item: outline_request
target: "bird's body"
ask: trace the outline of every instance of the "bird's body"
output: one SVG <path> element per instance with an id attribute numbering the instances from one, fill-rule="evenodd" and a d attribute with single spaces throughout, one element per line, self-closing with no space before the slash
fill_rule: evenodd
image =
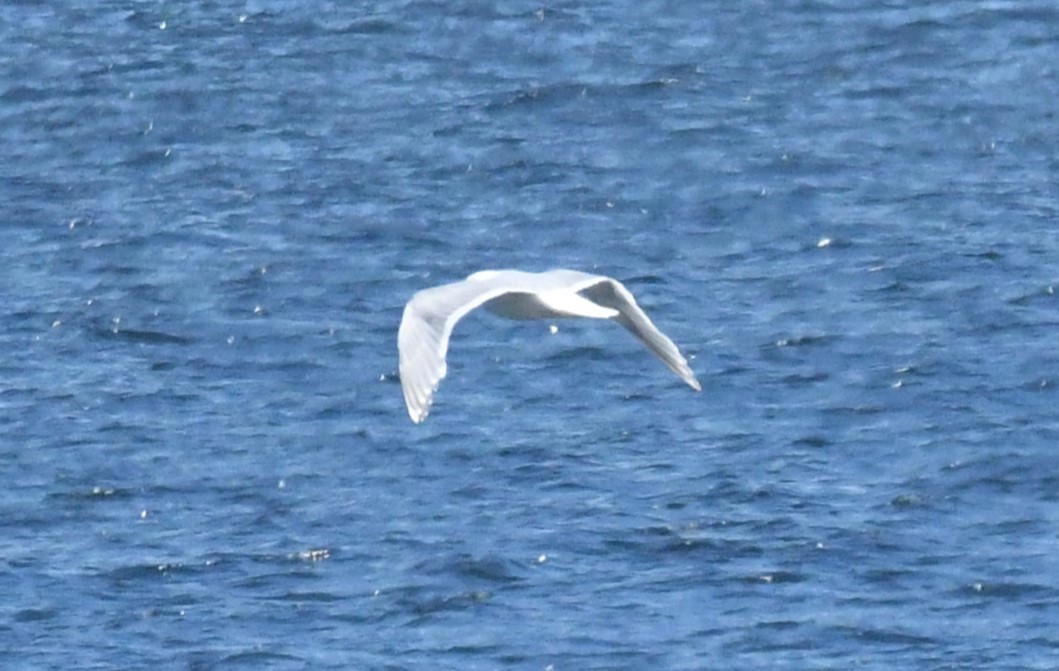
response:
<path id="1" fill-rule="evenodd" d="M 489 270 L 476 273 L 462 281 L 426 289 L 416 293 L 405 307 L 398 335 L 399 367 L 402 389 L 410 417 L 417 423 L 425 419 L 438 385 L 447 372 L 446 357 L 450 337 L 455 324 L 471 310 L 481 306 L 508 319 L 547 319 L 563 317 L 580 317 L 616 320 L 631 332 L 691 387 L 697 391 L 702 389 L 686 361 L 672 341 L 659 331 L 636 303 L 631 293 L 617 279 L 570 270 L 559 269 L 538 273 L 510 270 Z"/>

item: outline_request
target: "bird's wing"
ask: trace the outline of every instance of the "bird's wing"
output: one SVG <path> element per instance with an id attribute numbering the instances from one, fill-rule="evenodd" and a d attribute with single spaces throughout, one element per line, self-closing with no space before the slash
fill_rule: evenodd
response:
<path id="1" fill-rule="evenodd" d="M 584 280 L 584 286 L 578 289 L 579 293 L 599 305 L 617 310 L 619 314 L 613 318 L 624 326 L 656 355 L 674 372 L 690 386 L 697 391 L 701 391 L 701 385 L 674 343 L 655 326 L 646 314 L 637 304 L 634 297 L 623 284 L 614 279 L 602 276 L 592 276 Z"/>
<path id="2" fill-rule="evenodd" d="M 507 289 L 480 282 L 466 280 L 423 290 L 415 294 L 405 307 L 398 333 L 399 367 L 401 385 L 409 415 L 415 423 L 422 422 L 427 416 L 435 391 L 447 372 L 446 355 L 451 334 L 456 323 L 470 311 L 495 297 L 507 293 Z"/>

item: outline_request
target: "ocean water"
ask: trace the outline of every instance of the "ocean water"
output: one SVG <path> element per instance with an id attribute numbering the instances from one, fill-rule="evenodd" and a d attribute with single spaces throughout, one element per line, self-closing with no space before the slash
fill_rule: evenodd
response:
<path id="1" fill-rule="evenodd" d="M 1059 9 L 1050 1 L 585 3 L 200 1 L 161 3 L 7 3 L 0 7 L 0 567 L 0 652 L 7 669 L 1051 669 L 1059 665 L 1059 354 L 1059 139 Z M 449 374 L 424 425 L 408 421 L 397 380 L 396 333 L 403 305 L 415 291 L 487 268 L 571 267 L 618 277 L 689 357 L 704 387 L 696 395 L 613 323 L 517 323 L 471 314 L 453 334 Z"/>

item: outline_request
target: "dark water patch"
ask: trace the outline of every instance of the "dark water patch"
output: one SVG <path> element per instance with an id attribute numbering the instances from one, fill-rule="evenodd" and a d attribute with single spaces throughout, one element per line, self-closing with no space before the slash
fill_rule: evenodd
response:
<path id="1" fill-rule="evenodd" d="M 282 595 L 279 599 L 300 604 L 327 604 L 337 602 L 347 598 L 346 596 L 328 592 L 308 591 L 301 591 L 295 590 Z"/>
<path id="2" fill-rule="evenodd" d="M 832 627 L 831 634 L 854 640 L 867 645 L 892 646 L 918 648 L 924 646 L 933 646 L 937 644 L 937 640 L 932 637 L 919 634 L 899 628 L 874 628 L 846 626 Z"/>
<path id="3" fill-rule="evenodd" d="M 583 103 L 587 93 L 587 86 L 574 83 L 562 83 L 511 91 L 487 104 L 485 108 L 485 112 L 496 112 L 517 110 L 527 107 L 539 108 L 543 106 L 562 105 L 579 102 Z"/>
<path id="4" fill-rule="evenodd" d="M 679 526 L 659 526 L 640 529 L 636 533 L 620 537 L 607 537 L 603 539 L 601 550 L 604 554 L 619 553 L 623 556 L 635 557 L 639 559 L 669 557 L 673 559 L 693 558 L 713 564 L 720 564 L 763 555 L 764 550 L 756 541 L 737 535 L 733 529 L 708 525 L 691 524 Z"/>
<path id="5" fill-rule="evenodd" d="M 905 509 L 910 508 L 920 508 L 926 506 L 927 502 L 918 494 L 900 494 L 892 499 L 890 503 L 896 508 L 901 508 Z"/>
<path id="6" fill-rule="evenodd" d="M 798 447 L 823 448 L 831 444 L 830 440 L 823 436 L 815 435 L 809 435 L 794 439 L 792 442 L 792 446 Z"/>
<path id="7" fill-rule="evenodd" d="M 376 597 L 391 604 L 394 611 L 409 616 L 403 626 L 414 627 L 421 626 L 446 613 L 458 613 L 475 610 L 489 605 L 495 596 L 488 590 L 482 589 L 462 591 L 457 588 L 447 591 L 417 585 L 394 588 L 380 592 Z"/>
<path id="8" fill-rule="evenodd" d="M 483 581 L 492 584 L 505 584 L 520 580 L 521 576 L 517 566 L 510 561 L 496 557 L 482 557 L 458 556 L 446 561 L 443 567 L 444 571 L 459 580 Z"/>
<path id="9" fill-rule="evenodd" d="M 170 333 L 157 331 L 123 328 L 112 324 L 108 330 L 110 334 L 119 340 L 137 344 L 170 344 L 187 345 L 195 342 L 192 338 Z"/>
<path id="10" fill-rule="evenodd" d="M 411 34 L 408 25 L 394 19 L 381 16 L 370 16 L 329 26 L 324 26 L 332 33 L 341 35 L 345 34 L 375 36 Z"/>
<path id="11" fill-rule="evenodd" d="M 6 88 L 0 96 L 0 100 L 13 104 L 36 102 L 48 100 L 53 96 L 55 92 L 49 89 L 22 85 L 17 85 Z"/>
<path id="12" fill-rule="evenodd" d="M 22 623 L 37 622 L 46 622 L 56 618 L 61 612 L 58 608 L 27 608 L 17 611 L 14 615 L 14 621 Z"/>
<path id="13" fill-rule="evenodd" d="M 763 349 L 773 349 L 811 347 L 822 347 L 832 344 L 838 340 L 838 336 L 826 335 L 800 335 L 796 336 L 778 336 L 769 344 L 763 346 Z"/>
<path id="14" fill-rule="evenodd" d="M 190 668 L 197 669 L 219 669 L 223 670 L 234 669 L 305 669 L 311 667 L 311 662 L 303 656 L 291 654 L 257 650 L 248 650 L 248 651 L 226 654 L 222 656 L 214 662 L 204 665 L 195 664 Z"/>
<path id="15" fill-rule="evenodd" d="M 613 350 L 607 347 L 601 346 L 572 345 L 560 348 L 549 354 L 545 360 L 559 363 L 571 361 L 585 360 L 592 361 L 605 361 L 613 358 Z"/>
<path id="16" fill-rule="evenodd" d="M 159 562 L 154 564 L 135 564 L 120 566 L 106 570 L 102 575 L 109 583 L 117 587 L 141 585 L 171 578 L 178 578 L 182 577 L 191 578 L 208 570 L 206 565 L 191 565 L 176 563 Z"/>
<path id="17" fill-rule="evenodd" d="M 972 594 L 983 599 L 1013 600 L 1026 605 L 1049 608 L 1054 605 L 1059 597 L 1059 588 L 1053 586 L 1030 583 L 996 582 L 984 580 L 971 584 L 961 589 L 960 594 Z"/>
<path id="18" fill-rule="evenodd" d="M 782 376 L 781 381 L 788 386 L 797 387 L 806 386 L 826 381 L 831 378 L 827 373 L 819 372 L 799 373 Z"/>

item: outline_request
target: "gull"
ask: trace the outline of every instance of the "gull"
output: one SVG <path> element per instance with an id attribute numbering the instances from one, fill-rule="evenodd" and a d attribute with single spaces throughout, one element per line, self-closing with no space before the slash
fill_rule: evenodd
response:
<path id="1" fill-rule="evenodd" d="M 457 322 L 471 310 L 481 306 L 503 317 L 520 320 L 577 317 L 614 320 L 626 328 L 694 390 L 701 391 L 699 382 L 674 343 L 654 325 L 622 283 L 609 277 L 564 269 L 557 269 L 539 273 L 510 270 L 486 270 L 474 273 L 464 280 L 422 290 L 414 294 L 405 307 L 398 333 L 399 368 L 401 385 L 409 416 L 417 424 L 427 417 L 436 389 L 447 372 L 446 356 L 451 334 Z"/>

